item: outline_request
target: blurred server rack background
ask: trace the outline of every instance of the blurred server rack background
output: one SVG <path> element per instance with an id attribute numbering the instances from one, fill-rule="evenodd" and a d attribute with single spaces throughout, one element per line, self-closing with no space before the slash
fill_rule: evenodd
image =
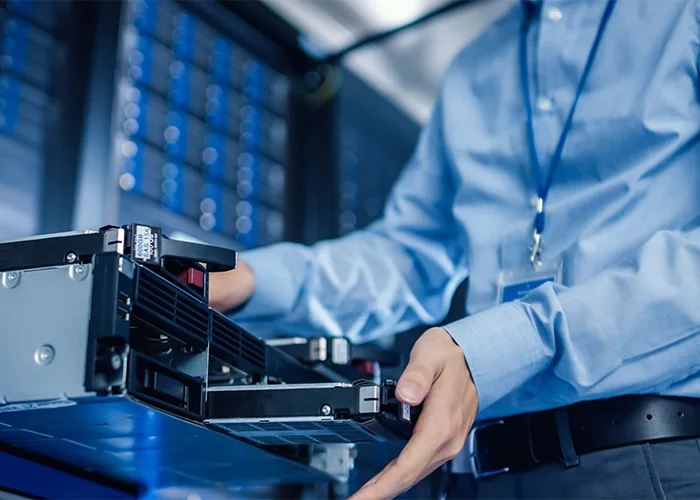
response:
<path id="1" fill-rule="evenodd" d="M 381 216 L 388 197 L 395 182 L 414 151 L 420 128 L 418 123 L 384 96 L 350 71 L 344 71 L 341 87 L 336 100 L 336 120 L 335 127 L 338 213 L 337 220 L 337 233 L 342 236 L 357 229 L 363 229 Z"/>
<path id="2" fill-rule="evenodd" d="M 51 165 L 51 157 L 63 141 L 67 159 L 71 157 L 70 148 L 76 143 L 62 140 L 67 136 L 59 132 L 61 123 L 73 109 L 71 79 L 80 75 L 68 75 L 61 70 L 73 67 L 74 58 L 69 58 L 69 46 L 73 40 L 70 33 L 73 20 L 73 4 L 67 1 L 37 2 L 11 0 L 0 5 L 0 239 L 29 236 L 42 230 L 45 226 L 42 216 L 47 204 L 41 203 L 51 196 L 50 178 L 60 165 Z"/>
<path id="3" fill-rule="evenodd" d="M 196 10 L 197 4 L 180 4 L 166 0 L 128 0 L 124 5 L 117 71 L 117 95 L 115 110 L 113 160 L 121 193 L 118 199 L 118 218 L 120 222 L 139 220 L 161 226 L 170 233 L 245 249 L 282 241 L 286 236 L 288 158 L 289 148 L 290 78 L 257 57 L 207 22 Z"/>
<path id="4" fill-rule="evenodd" d="M 260 33 L 251 38 L 252 27 L 217 2 L 177 2 L 169 0 L 128 0 L 120 2 L 87 2 L 14 0 L 0 4 L 1 47 L 0 64 L 0 234 L 4 238 L 137 220 L 161 225 L 172 234 L 245 249 L 288 239 L 309 243 L 362 228 L 380 215 L 391 186 L 411 152 L 419 125 L 364 81 L 345 71 L 342 87 L 333 102 L 318 108 L 291 90 L 303 72 L 288 62 L 288 54 Z M 251 2 L 232 2 L 234 9 Z"/>

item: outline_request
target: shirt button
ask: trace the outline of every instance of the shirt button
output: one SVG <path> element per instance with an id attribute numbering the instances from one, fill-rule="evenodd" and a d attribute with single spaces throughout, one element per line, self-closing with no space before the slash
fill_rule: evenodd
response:
<path id="1" fill-rule="evenodd" d="M 546 112 L 550 111 L 553 107 L 553 101 L 546 97 L 542 96 L 537 99 L 536 105 L 537 109 L 541 111 Z"/>
<path id="2" fill-rule="evenodd" d="M 546 10 L 546 15 L 549 20 L 553 22 L 557 22 L 561 20 L 563 16 L 562 10 L 556 7 L 551 7 Z"/>

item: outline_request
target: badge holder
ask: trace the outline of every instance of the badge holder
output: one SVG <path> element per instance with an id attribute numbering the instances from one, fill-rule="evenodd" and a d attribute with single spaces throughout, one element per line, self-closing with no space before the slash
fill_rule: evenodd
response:
<path id="1" fill-rule="evenodd" d="M 544 263 L 537 268 L 531 266 L 502 271 L 499 276 L 498 289 L 498 304 L 509 302 L 520 299 L 536 288 L 548 282 L 561 283 L 562 270 L 562 266 L 561 262 L 557 262 L 548 264 Z"/>

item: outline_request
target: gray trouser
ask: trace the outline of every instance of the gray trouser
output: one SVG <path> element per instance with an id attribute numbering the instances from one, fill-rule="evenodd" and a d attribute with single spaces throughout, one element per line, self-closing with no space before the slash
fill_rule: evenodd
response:
<path id="1" fill-rule="evenodd" d="M 477 480 L 468 475 L 453 475 L 447 494 L 447 499 L 579 499 L 583 500 L 608 499 L 627 499 L 631 500 L 654 499 L 687 499 L 700 500 L 700 439 L 689 439 L 678 441 L 635 445 L 588 454 L 580 457 L 580 465 L 569 468 L 560 463 L 550 463 L 525 472 L 508 473 Z"/>

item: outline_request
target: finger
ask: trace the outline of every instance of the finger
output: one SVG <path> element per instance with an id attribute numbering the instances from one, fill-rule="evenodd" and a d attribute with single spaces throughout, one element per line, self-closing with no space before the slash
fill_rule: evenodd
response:
<path id="1" fill-rule="evenodd" d="M 385 475 L 396 467 L 396 460 L 394 460 L 379 474 L 356 492 L 349 500 L 376 500 L 380 499 L 376 491 L 376 485 L 381 478 L 387 476 Z"/>
<path id="2" fill-rule="evenodd" d="M 461 376 L 457 370 L 451 370 L 447 366 L 433 385 L 425 401 L 423 411 L 416 425 L 416 434 L 423 436 L 427 435 L 433 447 L 425 451 L 429 460 L 427 465 L 421 470 L 409 488 L 414 484 L 424 479 L 442 465 L 456 456 L 462 449 L 471 421 L 465 422 L 462 414 L 451 412 L 450 408 L 457 408 L 455 398 L 469 399 L 466 391 L 455 390 L 454 375 Z M 374 484 L 391 480 L 386 478 L 388 471 Z M 409 471 L 408 476 L 414 477 Z M 399 461 L 403 458 L 399 455 Z M 408 452 L 407 448 L 404 452 Z"/>
<path id="3" fill-rule="evenodd" d="M 398 460 L 386 469 L 382 475 L 376 482 L 364 486 L 353 496 L 351 500 L 389 500 L 408 490 L 422 473 L 424 466 L 423 464 L 408 466 L 402 465 L 406 462 L 401 462 Z"/>
<path id="4" fill-rule="evenodd" d="M 439 376 L 445 363 L 439 349 L 430 342 L 423 341 L 419 340 L 414 347 L 410 356 L 410 361 L 399 380 L 396 391 L 398 399 L 404 403 L 414 406 L 419 404 L 424 401 L 432 385 Z"/>
<path id="5" fill-rule="evenodd" d="M 374 479 L 361 488 L 351 500 L 370 499 L 390 499 L 404 492 L 414 485 L 424 474 L 442 448 L 444 443 L 437 425 L 431 425 L 431 421 L 439 423 L 439 420 L 429 418 L 431 413 L 441 415 L 429 406 L 431 398 L 429 395 L 426 402 L 428 412 L 419 418 L 419 424 L 422 418 L 425 423 L 418 427 L 397 459 L 387 467 Z"/>
<path id="6" fill-rule="evenodd" d="M 363 488 L 370 486 L 374 484 L 382 477 L 386 474 L 386 472 L 394 466 L 397 460 L 398 459 L 394 459 L 388 464 L 378 473 L 371 479 L 364 484 Z M 423 474 L 418 480 L 421 481 L 436 469 L 449 460 L 444 459 L 442 460 L 434 460 L 429 467 L 430 471 Z"/>
<path id="7" fill-rule="evenodd" d="M 377 474 L 362 487 L 364 487 L 369 486 L 377 482 L 386 472 L 391 467 L 395 464 L 396 460 L 397 459 L 394 459 Z"/>
<path id="8" fill-rule="evenodd" d="M 406 369 L 407 380 L 411 380 L 410 376 L 423 375 L 425 380 L 430 380 L 422 413 L 416 425 L 413 436 L 395 462 L 356 493 L 352 500 L 393 498 L 411 487 L 458 453 L 463 445 L 467 431 L 473 417 L 468 409 L 465 413 L 463 404 L 456 404 L 458 400 L 469 399 L 466 366 L 465 362 L 445 364 L 435 360 L 432 354 L 436 349 L 426 349 L 425 346 L 436 347 L 430 342 L 424 342 L 414 348 L 411 358 L 412 370 Z"/>
<path id="9" fill-rule="evenodd" d="M 453 457 L 463 445 L 465 433 L 458 428 L 445 431 L 436 432 L 435 429 L 445 429 L 448 423 L 444 417 L 440 418 L 445 406 L 439 407 L 433 399 L 432 403 L 429 396 L 426 402 L 428 411 L 420 417 L 416 432 L 398 459 L 369 482 L 353 496 L 351 500 L 378 499 L 391 499 L 406 491 L 429 475 Z"/>
<path id="10" fill-rule="evenodd" d="M 398 495 L 404 492 L 413 487 L 425 479 L 447 462 L 449 461 L 448 458 L 443 458 L 437 459 L 437 458 L 432 460 L 429 464 L 418 477 L 416 480 L 415 480 L 402 491 L 395 494 Z M 370 486 L 368 482 L 368 486 Z"/>
<path id="11" fill-rule="evenodd" d="M 377 498 L 376 493 L 369 488 L 379 481 L 390 470 L 395 466 L 397 459 L 394 459 L 379 473 L 369 481 L 348 500 L 355 500 L 370 499 L 374 500 Z M 410 485 L 407 489 L 422 481 L 434 472 L 448 461 L 448 458 L 443 458 L 439 459 L 433 459 L 414 484 Z M 402 493 L 400 491 L 397 495 Z"/>

